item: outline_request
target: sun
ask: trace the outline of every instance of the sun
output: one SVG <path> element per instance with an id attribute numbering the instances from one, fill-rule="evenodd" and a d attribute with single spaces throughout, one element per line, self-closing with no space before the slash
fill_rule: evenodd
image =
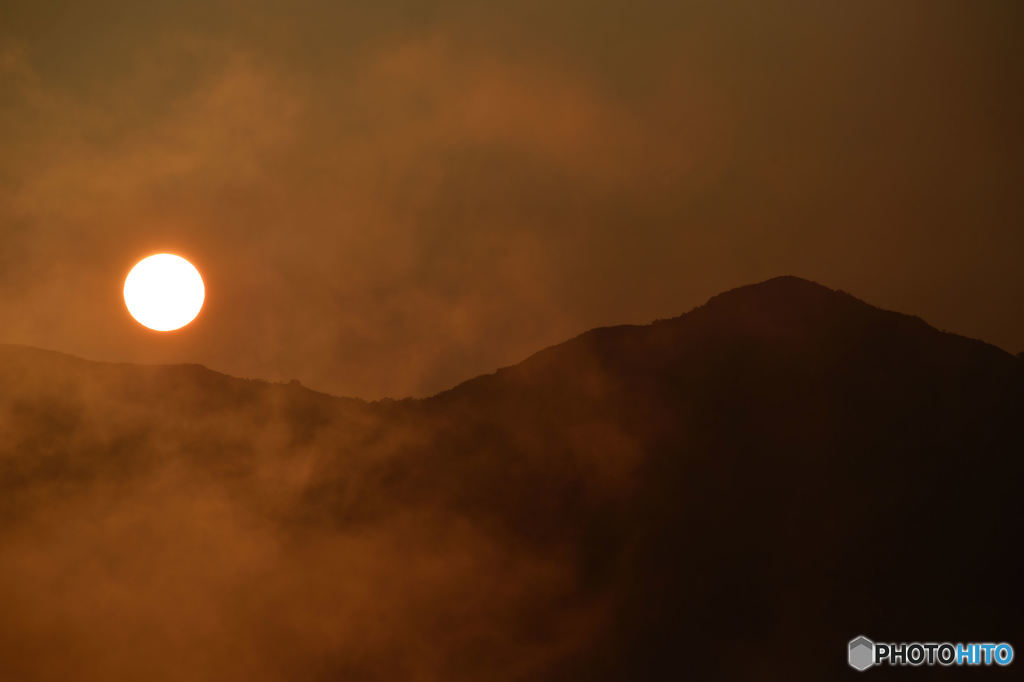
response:
<path id="1" fill-rule="evenodd" d="M 190 262 L 179 256 L 166 253 L 161 253 L 144 258 L 133 267 L 125 279 L 123 294 L 126 307 L 133 318 L 148 329 L 164 332 L 179 329 L 190 323 L 200 313 L 205 297 L 205 287 L 200 273 Z"/>

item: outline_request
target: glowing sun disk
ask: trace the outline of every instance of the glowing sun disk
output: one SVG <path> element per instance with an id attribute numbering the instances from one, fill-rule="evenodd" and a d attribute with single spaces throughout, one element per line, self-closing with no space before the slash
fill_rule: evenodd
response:
<path id="1" fill-rule="evenodd" d="M 132 317 L 145 327 L 158 331 L 170 331 L 181 328 L 191 322 L 201 310 L 205 297 L 204 283 L 197 269 L 185 259 L 172 254 L 162 253 L 147 257 L 136 264 L 126 277 L 123 291 L 125 304 Z"/>

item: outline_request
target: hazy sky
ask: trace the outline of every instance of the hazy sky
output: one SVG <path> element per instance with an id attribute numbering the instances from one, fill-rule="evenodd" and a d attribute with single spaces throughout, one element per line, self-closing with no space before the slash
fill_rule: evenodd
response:
<path id="1" fill-rule="evenodd" d="M 0 0 L 0 341 L 36 345 L 101 360 L 200 363 L 247 378 L 298 379 L 317 389 L 369 398 L 429 394 L 592 327 L 678 315 L 721 290 L 783 274 L 800 275 L 1013 351 L 1024 351 L 1024 210 L 1019 187 L 1024 176 L 1024 10 L 1014 1 L 835 2 L 499 0 L 488 2 L 210 2 L 54 2 Z M 125 312 L 119 291 L 128 268 L 145 254 L 167 250 L 185 255 L 201 269 L 209 289 L 205 310 L 192 326 L 169 336 L 143 330 Z"/>

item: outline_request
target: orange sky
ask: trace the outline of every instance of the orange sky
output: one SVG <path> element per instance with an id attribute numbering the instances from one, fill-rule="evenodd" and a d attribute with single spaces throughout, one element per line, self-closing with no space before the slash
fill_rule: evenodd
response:
<path id="1" fill-rule="evenodd" d="M 1015 352 L 1024 350 L 1024 224 L 1019 192 L 1024 154 L 1024 67 L 1018 2 L 670 2 L 498 1 L 492 2 L 133 2 L 47 3 L 1 0 L 0 16 L 0 342 L 27 343 L 102 360 L 200 363 L 235 375 L 299 380 L 317 389 L 369 398 L 429 394 L 597 325 L 675 316 L 723 289 L 789 272 L 847 290 L 875 304 L 921 315 L 941 328 L 985 339 Z M 177 334 L 158 336 L 129 320 L 119 296 L 123 277 L 136 260 L 155 251 L 177 251 L 201 268 L 208 288 L 207 306 L 194 324 Z"/>

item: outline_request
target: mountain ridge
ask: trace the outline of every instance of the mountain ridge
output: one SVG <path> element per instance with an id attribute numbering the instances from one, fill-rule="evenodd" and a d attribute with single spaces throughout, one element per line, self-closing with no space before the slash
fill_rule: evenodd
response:
<path id="1" fill-rule="evenodd" d="M 1022 635 L 1021 556 L 1011 539 L 1024 532 L 1020 487 L 1024 480 L 1024 363 L 994 346 L 934 329 L 917 318 L 882 310 L 808 281 L 784 278 L 724 293 L 682 316 L 645 325 L 598 328 L 429 398 L 368 402 L 319 394 L 294 385 L 233 378 L 196 365 L 154 366 L 96 363 L 44 351 L 0 347 L 0 604 L 0 677 L 30 681 L 135 679 L 270 682 L 310 679 L 536 682 L 667 682 L 681 678 L 820 681 L 846 675 L 845 646 L 858 633 L 883 640 L 1017 641 Z M 879 669 L 871 675 L 895 679 L 906 671 Z M 800 655 L 775 662 L 800 641 Z"/>
<path id="2" fill-rule="evenodd" d="M 934 331 L 987 346 L 1011 357 L 1024 357 L 1024 352 L 1015 355 L 986 341 L 939 329 L 917 316 L 877 307 L 839 289 L 832 289 L 816 282 L 792 275 L 782 275 L 759 282 L 737 287 L 712 296 L 704 303 L 674 317 L 656 319 L 646 324 L 609 325 L 592 328 L 563 341 L 536 351 L 517 362 L 460 382 L 435 394 L 418 398 L 385 397 L 377 400 L 368 400 L 355 396 L 341 395 L 309 388 L 298 383 L 302 389 L 327 397 L 371 403 L 407 400 L 430 400 L 457 390 L 464 385 L 505 372 L 569 344 L 579 343 L 595 336 L 606 336 L 652 329 L 664 325 L 678 325 L 687 316 L 724 308 L 735 314 L 738 309 L 747 312 L 750 305 L 763 305 L 767 299 L 777 306 L 783 299 L 795 297 L 803 301 L 828 302 L 881 312 Z M 0 343 L 0 350 L 37 352 L 99 365 L 147 368 L 201 368 L 217 375 L 245 381 L 260 382 L 273 386 L 296 386 L 296 381 L 276 381 L 255 377 L 240 377 L 222 372 L 198 363 L 143 363 L 96 361 L 60 351 L 23 344 Z M 774 313 L 780 312 L 776 306 Z"/>

